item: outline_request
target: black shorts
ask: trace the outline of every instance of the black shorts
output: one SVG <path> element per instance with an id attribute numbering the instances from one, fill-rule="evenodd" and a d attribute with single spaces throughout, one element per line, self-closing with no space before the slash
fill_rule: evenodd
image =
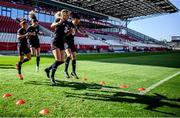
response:
<path id="1" fill-rule="evenodd" d="M 39 39 L 34 39 L 30 40 L 29 44 L 30 42 L 30 47 L 37 48 L 35 49 L 40 48 L 40 44 Z"/>
<path id="2" fill-rule="evenodd" d="M 19 49 L 19 55 L 22 56 L 22 55 L 30 53 L 30 48 L 29 50 L 28 46 L 20 46 L 18 47 Z"/>
<path id="3" fill-rule="evenodd" d="M 74 42 L 74 40 L 68 40 L 70 41 L 66 41 L 67 46 L 66 47 L 67 50 L 68 48 L 71 49 L 71 52 L 76 52 L 76 48 Z"/>
<path id="4" fill-rule="evenodd" d="M 32 48 L 36 48 L 34 49 L 40 48 L 40 44 L 38 43 L 34 43 L 30 44 L 31 49 Z"/>
<path id="5" fill-rule="evenodd" d="M 51 49 L 53 50 L 57 49 L 64 50 L 65 49 L 64 46 L 64 41 L 62 37 L 58 38 L 59 37 L 55 37 L 52 41 Z"/>

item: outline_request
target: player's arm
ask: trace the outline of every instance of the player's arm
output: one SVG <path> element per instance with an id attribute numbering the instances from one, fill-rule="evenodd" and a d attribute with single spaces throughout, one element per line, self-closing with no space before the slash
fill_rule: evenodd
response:
<path id="1" fill-rule="evenodd" d="M 20 28 L 17 32 L 17 38 L 21 40 L 22 39 L 27 36 L 28 36 L 28 33 L 24 34 L 23 35 L 23 30 L 21 29 Z"/>
<path id="2" fill-rule="evenodd" d="M 31 32 L 31 28 L 30 26 L 27 30 L 28 36 L 35 36 L 37 34 L 35 32 Z"/>
<path id="3" fill-rule="evenodd" d="M 44 32 L 39 31 L 38 34 L 40 35 L 44 35 Z"/>
<path id="4" fill-rule="evenodd" d="M 84 36 L 88 36 L 86 32 L 87 31 L 82 31 L 79 24 L 77 26 L 77 32 L 82 35 Z"/>
<path id="5" fill-rule="evenodd" d="M 70 28 L 67 33 L 66 36 L 68 36 L 72 34 L 73 33 L 73 29 L 71 28 Z"/>
<path id="6" fill-rule="evenodd" d="M 55 22 L 54 21 L 51 25 L 51 28 L 54 28 L 59 25 L 63 23 L 65 21 L 61 19 L 56 19 Z"/>
<path id="7" fill-rule="evenodd" d="M 41 35 L 45 35 L 43 34 L 45 33 L 39 30 L 39 26 L 36 28 L 38 29 L 38 33 L 37 34 Z"/>
<path id="8" fill-rule="evenodd" d="M 29 33 L 27 33 L 23 35 L 22 35 L 19 33 L 18 32 L 17 37 L 18 39 L 22 39 L 27 36 L 29 36 Z"/>
<path id="9" fill-rule="evenodd" d="M 31 36 L 35 36 L 37 34 L 34 32 L 28 32 L 28 35 Z"/>
<path id="10" fill-rule="evenodd" d="M 82 32 L 79 28 L 77 31 L 77 32 L 82 35 L 84 36 L 88 36 L 86 32 Z"/>

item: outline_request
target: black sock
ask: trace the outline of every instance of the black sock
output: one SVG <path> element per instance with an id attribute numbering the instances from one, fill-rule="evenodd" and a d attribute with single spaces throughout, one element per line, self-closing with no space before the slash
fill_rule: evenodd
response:
<path id="1" fill-rule="evenodd" d="M 20 60 L 18 63 L 18 74 L 21 74 L 21 70 L 22 62 Z"/>
<path id="2" fill-rule="evenodd" d="M 40 57 L 41 56 L 37 56 L 36 59 L 36 63 L 39 68 Z"/>
<path id="3" fill-rule="evenodd" d="M 50 71 L 51 70 L 53 65 L 55 64 L 53 62 L 53 64 L 46 68 L 47 69 Z"/>
<path id="4" fill-rule="evenodd" d="M 65 70 L 63 71 L 67 72 L 68 70 L 69 63 L 71 58 L 69 57 L 67 57 L 65 63 Z"/>
<path id="5" fill-rule="evenodd" d="M 60 61 L 55 61 L 52 66 L 52 69 L 51 78 L 54 78 L 55 73 L 57 69 L 57 67 L 63 63 L 65 63 Z"/>
<path id="6" fill-rule="evenodd" d="M 30 60 L 28 58 L 24 58 L 26 59 L 23 59 L 22 63 L 24 63 Z"/>
<path id="7" fill-rule="evenodd" d="M 52 68 L 52 66 L 54 63 L 52 65 L 46 68 L 46 69 L 51 70 Z"/>
<path id="8" fill-rule="evenodd" d="M 75 73 L 76 73 L 76 60 L 72 60 L 72 72 Z"/>

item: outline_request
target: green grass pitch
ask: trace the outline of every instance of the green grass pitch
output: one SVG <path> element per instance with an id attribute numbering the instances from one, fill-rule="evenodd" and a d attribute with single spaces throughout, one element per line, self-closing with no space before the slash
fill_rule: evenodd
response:
<path id="1" fill-rule="evenodd" d="M 23 65 L 22 72 L 24 76 L 24 80 L 22 81 L 17 79 L 17 70 L 15 69 L 15 65 L 18 60 L 18 56 L 0 56 L 0 117 L 7 116 L 38 117 L 43 115 L 39 114 L 39 111 L 45 108 L 49 108 L 49 113 L 46 117 L 135 117 L 161 117 L 165 116 L 174 117 L 180 117 L 180 75 L 178 75 L 160 85 L 144 95 L 139 95 L 139 91 L 137 89 L 142 87 L 146 89 L 152 85 L 180 71 L 180 52 L 166 52 L 162 53 L 136 53 L 114 54 L 82 54 L 77 56 L 77 72 L 80 78 L 79 80 L 72 79 L 68 80 L 63 78 L 64 65 L 59 67 L 56 73 L 56 78 L 58 85 L 53 87 L 51 86 L 49 81 L 46 77 L 43 69 L 55 61 L 53 57 L 43 56 L 41 58 L 40 69 L 39 73 L 35 71 L 35 57 L 32 57 L 32 60 Z M 23 105 L 16 105 L 16 100 L 23 99 L 26 103 Z M 1 97 L 6 93 L 11 93 L 12 97 L 6 98 Z M 104 81 L 106 85 L 100 86 L 99 81 Z M 127 85 L 129 88 L 119 88 L 120 85 Z M 70 64 L 69 73 L 71 72 L 71 62 Z M 83 80 L 86 76 L 87 81 Z"/>

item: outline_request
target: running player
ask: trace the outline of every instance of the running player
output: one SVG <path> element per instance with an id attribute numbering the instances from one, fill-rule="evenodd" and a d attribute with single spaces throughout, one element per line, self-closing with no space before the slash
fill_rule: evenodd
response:
<path id="1" fill-rule="evenodd" d="M 72 60 L 72 69 L 71 76 L 72 76 L 77 79 L 79 79 L 79 78 L 76 73 L 76 48 L 74 42 L 74 37 L 76 33 L 77 32 L 83 35 L 87 35 L 86 34 L 81 32 L 79 29 L 80 17 L 75 13 L 71 13 L 71 16 L 72 20 L 73 21 L 69 22 L 69 27 L 70 29 L 65 38 L 65 41 L 67 45 L 67 47 L 65 51 L 67 56 L 66 59 L 65 63 L 65 67 L 64 74 L 66 78 L 70 78 L 69 74 L 68 73 L 68 68 L 70 60 Z"/>
<path id="2" fill-rule="evenodd" d="M 27 26 L 28 28 L 27 21 L 25 19 L 21 19 L 20 21 L 20 25 L 21 27 L 17 32 L 17 37 L 19 42 L 18 43 L 19 52 L 20 60 L 16 65 L 16 67 L 18 71 L 18 76 L 20 80 L 23 80 L 23 77 L 21 73 L 21 68 L 22 64 L 30 60 L 31 59 L 31 55 L 29 47 L 28 48 L 27 36 L 34 35 L 31 33 L 27 33 Z M 24 58 L 24 53 L 27 57 L 28 58 Z"/>
<path id="3" fill-rule="evenodd" d="M 29 35 L 29 40 L 31 52 L 31 54 L 36 56 L 36 69 L 37 73 L 39 70 L 40 56 L 40 42 L 38 36 L 38 34 L 43 34 L 43 33 L 39 31 L 39 28 L 38 21 L 36 18 L 31 20 L 31 25 L 27 30 L 28 34 L 30 31 L 30 33 L 34 33 L 34 35 L 30 36 Z"/>
<path id="4" fill-rule="evenodd" d="M 54 23 L 52 23 L 51 27 L 56 29 L 55 30 L 54 36 L 55 35 L 52 41 L 52 52 L 54 56 L 55 60 L 55 62 L 49 67 L 45 69 L 45 71 L 47 75 L 48 79 L 49 77 L 52 85 L 56 85 L 56 83 L 54 77 L 56 70 L 58 67 L 60 65 L 64 63 L 64 58 L 65 54 L 64 47 L 64 37 L 67 32 L 68 28 L 68 20 L 67 22 L 69 15 L 69 14 L 68 10 L 64 9 L 56 13 L 56 16 L 55 14 L 56 19 Z M 51 76 L 50 74 L 50 70 L 52 70 L 51 72 Z"/>
<path id="5" fill-rule="evenodd" d="M 29 19 L 30 21 L 34 19 L 37 20 L 37 18 L 35 14 L 36 14 L 35 10 L 31 10 L 29 13 Z"/>

